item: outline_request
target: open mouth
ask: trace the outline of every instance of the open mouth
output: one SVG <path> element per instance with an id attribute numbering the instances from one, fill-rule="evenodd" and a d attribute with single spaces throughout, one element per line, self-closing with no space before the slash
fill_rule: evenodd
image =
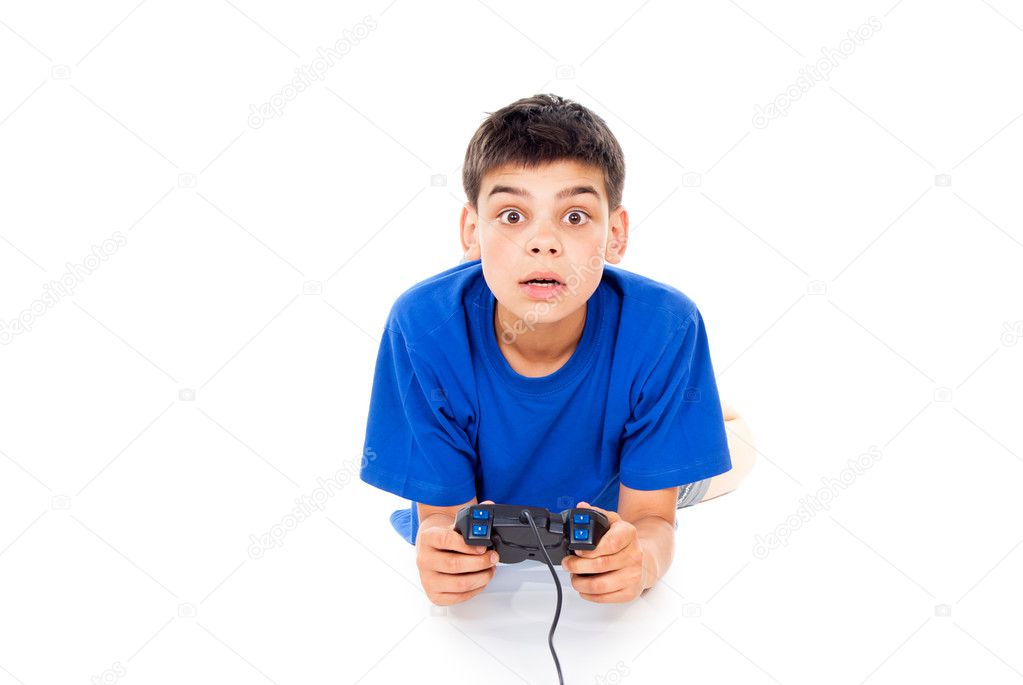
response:
<path id="1" fill-rule="evenodd" d="M 560 275 L 552 271 L 535 271 L 528 274 L 526 278 L 519 283 L 522 285 L 526 285 L 551 288 L 563 285 L 565 284 L 560 280 Z"/>

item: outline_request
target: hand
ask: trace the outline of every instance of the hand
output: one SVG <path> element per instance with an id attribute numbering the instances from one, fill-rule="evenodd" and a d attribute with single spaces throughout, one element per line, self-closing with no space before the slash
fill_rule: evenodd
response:
<path id="1" fill-rule="evenodd" d="M 422 585 L 430 601 L 437 605 L 445 606 L 463 602 L 482 592 L 495 574 L 497 562 L 497 553 L 482 546 L 472 546 L 467 544 L 462 536 L 452 527 L 438 525 L 419 530 L 416 538 L 417 563 Z"/>
<path id="2" fill-rule="evenodd" d="M 563 558 L 561 566 L 571 574 L 571 583 L 583 599 L 598 603 L 628 602 L 637 598 L 645 588 L 645 574 L 643 566 L 643 553 L 635 526 L 621 518 L 617 512 L 607 511 L 581 501 L 576 507 L 593 509 L 605 515 L 611 525 L 594 550 L 577 550 Z"/>

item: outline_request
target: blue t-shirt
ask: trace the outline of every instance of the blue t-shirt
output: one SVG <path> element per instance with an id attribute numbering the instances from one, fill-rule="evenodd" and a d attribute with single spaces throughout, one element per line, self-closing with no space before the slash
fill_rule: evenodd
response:
<path id="1" fill-rule="evenodd" d="M 605 263 L 600 284 L 588 301 L 583 333 L 570 359 L 555 372 L 541 378 L 518 375 L 500 351 L 494 325 L 495 296 L 484 279 L 480 260 L 457 265 L 409 288 L 396 300 L 387 319 L 375 367 L 360 478 L 367 483 L 412 501 L 410 508 L 397 510 L 389 517 L 397 533 L 414 545 L 419 525 L 417 503 L 449 507 L 476 499 L 562 511 L 584 501 L 607 510 L 617 510 L 620 483 L 639 491 L 669 488 L 715 476 L 732 468 L 704 321 L 695 304 L 678 289 Z"/>

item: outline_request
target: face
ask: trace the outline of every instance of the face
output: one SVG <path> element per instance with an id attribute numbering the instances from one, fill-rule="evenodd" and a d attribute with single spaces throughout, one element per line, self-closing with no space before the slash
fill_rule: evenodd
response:
<path id="1" fill-rule="evenodd" d="M 492 170 L 483 177 L 476 211 L 466 202 L 460 219 L 464 255 L 470 260 L 481 259 L 484 276 L 500 305 L 515 318 L 549 324 L 564 320 L 582 308 L 601 282 L 604 261 L 617 265 L 625 253 L 629 217 L 621 205 L 610 213 L 602 169 L 570 160 L 562 160 L 532 169 L 512 165 Z M 535 272 L 548 272 L 561 286 L 522 285 Z"/>

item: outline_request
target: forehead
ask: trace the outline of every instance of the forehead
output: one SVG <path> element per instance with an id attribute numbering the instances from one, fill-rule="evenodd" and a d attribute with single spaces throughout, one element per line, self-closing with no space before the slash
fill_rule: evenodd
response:
<path id="1" fill-rule="evenodd" d="M 485 201 L 489 198 L 491 191 L 498 186 L 524 190 L 535 198 L 544 199 L 555 196 L 563 189 L 580 186 L 592 186 L 596 191 L 600 199 L 604 199 L 606 193 L 602 168 L 574 160 L 560 160 L 535 167 L 528 167 L 512 164 L 492 169 L 484 175 L 481 184 L 481 198 Z"/>

